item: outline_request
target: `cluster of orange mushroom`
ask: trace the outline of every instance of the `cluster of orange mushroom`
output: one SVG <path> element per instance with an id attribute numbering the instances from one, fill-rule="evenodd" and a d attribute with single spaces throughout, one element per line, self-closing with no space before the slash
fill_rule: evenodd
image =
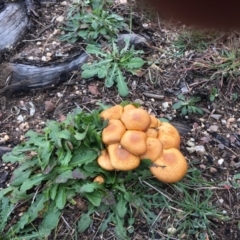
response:
<path id="1" fill-rule="evenodd" d="M 173 183 L 179 181 L 185 176 L 188 167 L 186 159 L 179 150 L 180 146 L 180 136 L 176 128 L 169 123 L 165 122 L 162 122 L 154 116 L 150 114 L 144 109 L 136 107 L 131 104 L 125 105 L 127 106 L 116 105 L 105 110 L 100 113 L 100 117 L 108 121 L 108 125 L 102 130 L 102 140 L 106 147 L 101 153 L 97 160 L 98 164 L 104 169 L 110 171 L 116 170 L 125 171 L 132 170 L 138 167 L 142 159 L 150 159 L 152 162 L 150 169 L 151 173 L 160 181 L 168 183 Z"/>

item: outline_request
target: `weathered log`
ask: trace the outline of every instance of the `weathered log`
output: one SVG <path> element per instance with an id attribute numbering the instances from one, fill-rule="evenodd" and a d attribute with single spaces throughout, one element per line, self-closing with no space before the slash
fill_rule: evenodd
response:
<path id="1" fill-rule="evenodd" d="M 0 16 L 0 51 L 6 48 L 8 48 L 14 45 L 21 40 L 27 28 L 27 27 L 29 20 L 24 3 L 8 3 L 10 4 L 5 4 L 5 6 L 1 9 Z"/>
<path id="2" fill-rule="evenodd" d="M 3 72 L 0 76 L 0 82 L 6 82 L 6 78 L 10 78 L 10 85 L 5 87 L 0 90 L 0 94 L 3 95 L 10 93 L 14 91 L 18 91 L 36 88 L 40 88 L 45 87 L 51 85 L 56 85 L 63 82 L 68 80 L 65 75 L 74 70 L 78 70 L 82 64 L 86 62 L 88 58 L 88 54 L 84 53 L 77 56 L 66 62 L 60 63 L 51 64 L 50 66 L 45 66 L 41 67 L 29 65 L 22 64 L 10 63 L 0 65 L 0 72 Z"/>

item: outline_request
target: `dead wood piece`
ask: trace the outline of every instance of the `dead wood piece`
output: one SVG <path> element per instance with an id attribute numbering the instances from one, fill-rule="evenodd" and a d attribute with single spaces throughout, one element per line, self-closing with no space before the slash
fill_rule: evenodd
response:
<path id="1" fill-rule="evenodd" d="M 6 48 L 8 48 L 20 41 L 24 34 L 27 28 L 28 21 L 29 21 L 24 4 L 18 3 L 10 3 L 5 5 L 7 6 L 1 10 L 0 15 L 0 51 Z"/>
<path id="2" fill-rule="evenodd" d="M 1 68 L 6 69 L 8 73 L 11 77 L 10 85 L 5 87 L 0 90 L 0 95 L 4 95 L 8 94 L 12 92 L 36 88 L 42 88 L 51 85 L 55 85 L 67 81 L 66 74 L 74 70 L 78 70 L 82 64 L 86 62 L 89 56 L 85 53 L 83 53 L 74 58 L 70 61 L 62 63 L 56 64 L 56 63 L 49 66 L 40 67 L 36 66 L 22 64 L 10 63 L 5 64 L 0 67 L 1 72 Z M 6 74 L 5 77 L 9 77 Z"/>

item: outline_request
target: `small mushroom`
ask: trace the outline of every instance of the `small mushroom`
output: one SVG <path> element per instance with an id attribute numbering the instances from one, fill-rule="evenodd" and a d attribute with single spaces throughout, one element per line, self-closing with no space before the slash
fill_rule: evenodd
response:
<path id="1" fill-rule="evenodd" d="M 147 151 L 147 147 L 146 143 L 147 135 L 145 132 L 133 130 L 127 130 L 123 135 L 120 142 L 121 146 L 133 154 L 138 156 L 143 154 Z"/>
<path id="2" fill-rule="evenodd" d="M 121 120 L 124 124 L 126 128 L 126 129 L 131 130 L 145 131 L 149 128 L 151 121 L 150 114 L 149 116 L 148 112 L 143 109 L 139 108 L 135 108 L 137 109 L 131 109 L 123 112 L 122 117 L 121 115 Z"/>
<path id="3" fill-rule="evenodd" d="M 146 143 L 147 147 L 147 151 L 142 155 L 139 157 L 142 159 L 149 159 L 153 162 L 158 158 L 162 156 L 163 150 L 163 149 L 162 145 L 159 139 L 155 138 L 148 137 Z"/>
<path id="4" fill-rule="evenodd" d="M 108 152 L 105 148 L 104 150 L 102 150 L 100 155 L 97 160 L 97 161 L 101 168 L 102 168 L 108 171 L 112 171 L 115 170 L 113 166 L 111 164 L 110 157 Z"/>
<path id="5" fill-rule="evenodd" d="M 105 182 L 105 179 L 101 176 L 100 175 L 94 178 L 93 182 L 97 182 L 97 183 L 101 184 Z"/>
<path id="6" fill-rule="evenodd" d="M 103 129 L 102 134 L 102 141 L 107 145 L 113 144 L 115 143 L 119 143 L 122 137 L 126 130 L 125 126 L 124 125 L 120 120 L 112 119 L 110 120 L 109 121 L 107 127 Z"/>
<path id="7" fill-rule="evenodd" d="M 185 158 L 179 150 L 175 148 L 172 148 L 164 150 L 162 156 L 155 161 L 150 168 L 151 173 L 159 180 L 165 183 L 174 183 L 179 181 L 185 176 L 187 172 L 188 166 L 187 162 Z"/>
<path id="8" fill-rule="evenodd" d="M 140 163 L 140 158 L 121 147 L 121 145 L 117 144 L 112 144 L 108 146 L 108 150 L 110 158 L 111 164 L 112 165 L 114 169 L 118 170 L 127 171 L 132 170 L 138 167 Z"/>
<path id="9" fill-rule="evenodd" d="M 174 126 L 167 122 L 162 122 L 160 126 L 158 128 L 158 138 L 161 142 L 163 146 L 164 149 L 175 148 L 179 149 L 180 147 L 180 140 L 181 142 L 180 136 L 177 130 Z"/>
<path id="10" fill-rule="evenodd" d="M 120 119 L 121 116 L 123 112 L 123 107 L 120 105 L 116 105 L 114 106 L 109 108 L 105 110 L 100 113 L 100 117 L 104 119 L 105 120 L 110 119 L 108 120 L 113 119 Z"/>

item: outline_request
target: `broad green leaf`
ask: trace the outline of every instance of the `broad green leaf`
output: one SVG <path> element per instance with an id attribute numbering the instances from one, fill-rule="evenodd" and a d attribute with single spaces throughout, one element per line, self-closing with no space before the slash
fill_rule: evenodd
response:
<path id="1" fill-rule="evenodd" d="M 117 83 L 118 93 L 119 91 L 120 96 L 125 97 L 129 94 L 129 92 L 127 84 L 125 81 L 125 80 L 120 69 L 118 67 L 117 72 L 116 80 L 115 80 Z"/>
<path id="2" fill-rule="evenodd" d="M 89 201 L 95 206 L 97 207 L 100 206 L 102 198 L 102 196 L 99 192 L 95 191 L 94 193 L 84 193 L 85 198 L 89 199 L 87 200 Z"/>
<path id="3" fill-rule="evenodd" d="M 97 152 L 94 151 L 90 149 L 88 149 L 83 146 L 81 146 L 73 152 L 72 161 L 71 159 L 70 166 L 80 166 L 84 164 L 87 164 L 95 160 L 98 156 Z"/>
<path id="4" fill-rule="evenodd" d="M 137 57 L 130 59 L 128 62 L 122 65 L 123 66 L 127 69 L 137 69 L 142 67 L 145 63 L 146 62 L 142 59 L 138 57 Z"/>
<path id="5" fill-rule="evenodd" d="M 57 193 L 59 184 L 52 184 L 50 187 L 50 198 L 53 200 L 55 200 Z"/>
<path id="6" fill-rule="evenodd" d="M 185 96 L 182 94 L 180 94 L 176 97 L 179 99 L 183 101 L 184 103 L 185 99 Z"/>
<path id="7" fill-rule="evenodd" d="M 54 149 L 54 147 L 51 143 L 50 141 L 45 141 L 45 144 L 39 147 L 38 154 L 40 166 L 43 171 L 49 163 L 50 159 L 51 156 Z"/>
<path id="8" fill-rule="evenodd" d="M 56 133 L 56 136 L 61 139 L 71 140 L 72 135 L 69 130 L 65 129 Z"/>
<path id="9" fill-rule="evenodd" d="M 14 172 L 10 181 L 11 186 L 15 186 L 16 187 L 21 185 L 28 179 L 32 172 L 32 169 L 29 169 L 25 171 L 20 171 L 22 172 L 17 171 L 15 171 L 19 169 L 16 169 Z"/>
<path id="10" fill-rule="evenodd" d="M 52 202 L 48 209 L 44 212 L 43 216 L 43 220 L 39 227 L 39 229 L 44 229 L 50 232 L 57 227 L 60 217 L 61 213 L 57 207 L 56 207 L 54 202 Z"/>
<path id="11" fill-rule="evenodd" d="M 9 198 L 5 197 L 4 197 L 0 199 L 0 232 L 4 232 L 3 231 L 9 218 L 11 213 L 13 210 L 15 206 L 9 202 Z"/>
<path id="12" fill-rule="evenodd" d="M 62 209 L 63 209 L 66 203 L 67 198 L 66 193 L 66 189 L 61 185 L 60 184 L 57 192 L 57 195 L 55 199 L 56 204 L 57 208 L 61 210 Z"/>
<path id="13" fill-rule="evenodd" d="M 31 222 L 36 219 L 39 215 L 39 213 L 43 210 L 45 206 L 45 202 L 49 200 L 44 194 L 37 194 L 35 201 L 31 204 L 27 212 L 28 212 L 29 216 L 29 222 Z"/>
<path id="14" fill-rule="evenodd" d="M 116 76 L 117 63 L 114 63 L 109 70 L 108 74 L 105 80 L 105 86 L 108 88 L 112 87 L 114 83 Z"/>
<path id="15" fill-rule="evenodd" d="M 40 173 L 38 174 L 36 174 L 31 177 L 31 178 L 26 180 L 22 185 L 20 189 L 22 191 L 26 191 L 30 189 L 34 186 L 36 186 L 40 185 L 43 180 L 47 179 L 47 176 Z"/>
<path id="16" fill-rule="evenodd" d="M 72 171 L 70 170 L 69 170 L 62 172 L 55 180 L 56 183 L 65 183 L 69 180 L 67 179 L 71 179 L 73 178 L 72 175 Z"/>
<path id="17" fill-rule="evenodd" d="M 188 112 L 187 108 L 188 107 L 184 106 L 181 111 L 182 115 L 186 115 Z"/>
<path id="18" fill-rule="evenodd" d="M 86 136 L 88 130 L 88 126 L 85 131 L 81 133 L 79 132 L 75 132 L 74 136 L 78 141 L 79 139 L 79 141 L 84 139 Z"/>
<path id="19" fill-rule="evenodd" d="M 118 200 L 116 207 L 116 211 L 118 215 L 120 218 L 124 218 L 127 212 L 126 203 L 126 199 L 125 201 L 123 195 L 119 195 Z"/>
<path id="20" fill-rule="evenodd" d="M 91 193 L 96 189 L 99 184 L 95 183 L 88 183 L 84 184 L 81 188 L 80 186 L 79 193 Z"/>
<path id="21" fill-rule="evenodd" d="M 196 111 L 200 114 L 203 114 L 203 110 L 200 108 L 196 107 Z"/>
<path id="22" fill-rule="evenodd" d="M 172 105 L 172 108 L 178 110 L 176 109 L 180 109 L 183 105 L 184 104 L 180 101 Z"/>
<path id="23" fill-rule="evenodd" d="M 90 225 L 93 221 L 91 217 L 88 215 L 90 214 L 84 213 L 82 214 L 81 215 L 80 220 L 78 222 L 78 231 L 81 233 L 85 231 Z"/>
<path id="24" fill-rule="evenodd" d="M 88 44 L 86 48 L 86 52 L 92 54 L 99 56 L 97 55 L 99 55 L 103 57 L 105 57 L 108 55 L 101 50 L 101 49 L 94 45 Z"/>

